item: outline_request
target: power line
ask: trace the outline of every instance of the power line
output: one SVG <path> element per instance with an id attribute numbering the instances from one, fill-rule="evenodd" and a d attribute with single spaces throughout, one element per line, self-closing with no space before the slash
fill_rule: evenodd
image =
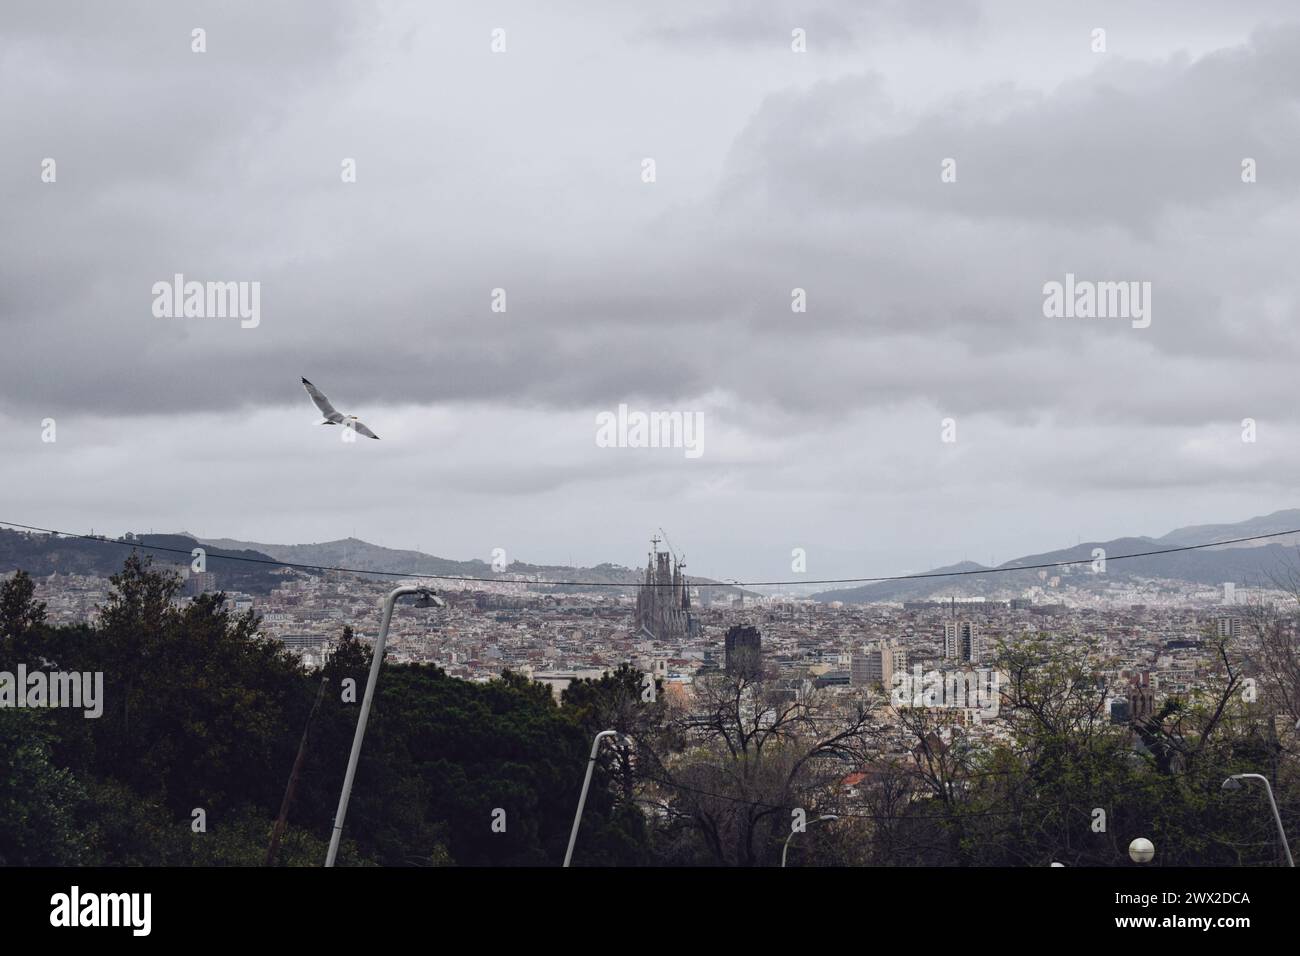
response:
<path id="1" fill-rule="evenodd" d="M 531 583 L 547 586 L 634 588 L 667 586 L 642 582 L 577 581 L 566 580 L 546 581 L 531 581 L 464 575 L 454 575 L 401 571 L 390 571 L 312 564 L 229 554 L 213 554 L 214 559 L 236 561 L 296 569 L 385 576 L 389 577 L 484 583 Z M 935 571 L 915 574 L 829 579 L 763 581 L 731 581 L 712 584 L 696 582 L 697 587 L 741 587 L 807 585 L 860 584 L 1011 573 L 1093 564 L 1094 557 L 1044 563 L 955 571 Z M 1108 562 L 1179 553 L 1300 534 L 1300 528 L 1199 544 L 1103 557 Z M 69 538 L 190 556 L 192 550 L 62 531 L 0 520 L 1 526 Z"/>

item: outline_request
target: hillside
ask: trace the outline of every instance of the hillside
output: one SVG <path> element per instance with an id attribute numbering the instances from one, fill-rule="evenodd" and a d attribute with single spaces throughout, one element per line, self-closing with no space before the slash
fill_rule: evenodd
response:
<path id="1" fill-rule="evenodd" d="M 246 560 L 228 560 L 232 556 L 247 559 L 272 560 L 271 556 L 253 549 L 227 548 L 200 543 L 191 536 L 172 534 L 137 535 L 131 539 L 67 538 L 35 533 L 0 529 L 0 575 L 21 569 L 34 576 L 46 576 L 53 573 L 92 575 L 106 577 L 120 571 L 124 560 L 137 544 L 171 549 L 175 551 L 144 550 L 157 565 L 178 569 L 190 567 L 192 548 L 203 546 L 207 552 L 207 570 L 216 574 L 218 587 L 224 590 L 262 594 L 269 593 L 285 572 L 275 566 L 250 563 Z"/>
<path id="2" fill-rule="evenodd" d="M 1060 576 L 1073 586 L 1099 589 L 1115 584 L 1157 578 L 1208 586 L 1231 582 L 1244 586 L 1270 586 L 1275 575 L 1300 566 L 1295 545 L 1297 535 L 1239 545 L 1125 559 L 1124 555 L 1203 544 L 1300 528 L 1300 510 L 1290 509 L 1236 523 L 1191 526 L 1175 530 L 1160 538 L 1130 537 L 1083 543 L 1052 551 L 1028 555 L 997 565 L 1000 570 L 1086 560 L 1089 564 L 1047 569 L 1047 576 Z M 971 561 L 934 569 L 930 574 L 953 576 L 879 582 L 855 587 L 825 591 L 813 595 L 814 600 L 859 603 L 923 600 L 939 596 L 992 597 L 1020 591 L 1042 583 L 1039 569 L 991 574 L 960 574 L 986 568 Z M 1103 548 L 1107 557 L 1106 575 L 1092 575 L 1090 565 L 1095 548 Z"/>
<path id="3" fill-rule="evenodd" d="M 460 576 L 495 579 L 503 581 L 525 580 L 543 583 L 550 581 L 578 581 L 627 586 L 626 594 L 643 579 L 643 571 L 609 563 L 588 567 L 533 564 L 519 561 L 512 562 L 501 572 L 494 571 L 489 563 L 479 560 L 460 561 L 436 556 L 413 550 L 387 548 L 353 537 L 321 543 L 286 545 L 239 541 L 232 539 L 203 539 L 214 547 L 252 550 L 270 555 L 277 560 L 301 564 L 352 568 L 373 572 Z M 740 595 L 741 589 L 706 578 L 687 575 L 693 586 L 708 586 L 717 594 Z M 560 593 L 582 591 L 581 587 L 559 585 L 553 589 Z M 756 597 L 756 592 L 744 591 L 747 597 Z"/>

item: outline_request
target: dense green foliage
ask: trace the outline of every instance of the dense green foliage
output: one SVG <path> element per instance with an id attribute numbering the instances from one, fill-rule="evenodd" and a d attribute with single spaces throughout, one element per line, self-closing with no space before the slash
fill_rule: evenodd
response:
<path id="1" fill-rule="evenodd" d="M 180 581 L 133 554 L 119 575 L 94 627 L 48 627 L 29 578 L 20 572 L 0 586 L 0 670 L 102 672 L 105 703 L 98 719 L 72 709 L 0 709 L 0 864 L 261 864 L 322 675 L 328 687 L 313 721 L 278 863 L 317 865 L 323 862 L 370 661 L 370 649 L 345 632 L 323 675 L 306 671 L 279 644 L 259 636 L 255 617 L 230 615 L 218 595 L 176 603 Z M 581 723 L 556 703 L 547 687 L 508 673 L 486 684 L 451 679 L 435 667 L 383 665 L 350 807 L 340 864 L 427 865 L 557 865 L 563 858 L 591 739 Z M 638 821 L 617 810 L 602 771 L 593 785 L 575 864 L 635 863 L 645 859 Z M 345 702 L 344 680 L 356 686 Z"/>

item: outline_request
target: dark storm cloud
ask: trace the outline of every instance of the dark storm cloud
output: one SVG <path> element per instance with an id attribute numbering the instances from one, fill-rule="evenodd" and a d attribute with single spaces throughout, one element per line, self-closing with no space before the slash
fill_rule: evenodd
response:
<path id="1" fill-rule="evenodd" d="M 686 401 L 713 389 L 808 416 L 923 397 L 977 411 L 1074 404 L 1116 386 L 1139 391 L 1138 407 L 1158 416 L 1167 403 L 1113 372 L 1149 349 L 1215 358 L 1227 351 L 1280 361 L 1295 354 L 1282 322 L 1225 323 L 1257 286 L 1204 277 L 1187 256 L 1184 216 L 1210 209 L 1226 233 L 1212 255 L 1275 269 L 1278 250 L 1252 240 L 1251 227 L 1272 203 L 1293 200 L 1297 178 L 1283 158 L 1300 150 L 1293 114 L 1300 91 L 1300 27 L 1277 28 L 1199 60 L 1177 55 L 1151 62 L 1099 57 L 1096 69 L 1043 95 L 992 85 L 919 114 L 900 114 L 878 74 L 851 76 L 770 97 L 738 133 L 711 198 L 660 205 L 637 227 L 581 209 L 538 217 L 534 198 L 512 214 L 414 170 L 362 181 L 350 195 L 336 182 L 338 157 L 358 150 L 354 140 L 328 145 L 352 77 L 346 65 L 365 41 L 311 5 L 261 27 L 206 10 L 141 18 L 148 29 L 97 42 L 88 27 L 34 31 L 33 13 L 6 43 L 7 59 L 90 57 L 63 65 L 89 94 L 48 90 L 49 113 L 9 93 L 25 142 L 49 127 L 62 176 L 54 189 L 37 182 L 33 155 L 7 155 L 7 188 L 23 225 L 5 239 L 5 317 L 30 346 L 5 358 L 7 400 L 57 410 L 84 405 L 121 411 L 215 409 L 297 400 L 296 377 L 311 371 L 357 401 L 492 401 L 564 408 L 629 400 Z M 1120 323 L 1052 323 L 1041 316 L 1041 285 L 1066 273 L 1152 280 L 1157 289 L 1157 324 L 1140 334 Z M 260 280 L 267 321 L 256 330 L 150 316 L 148 287 L 178 271 L 190 278 Z M 402 127 L 380 127 L 394 158 L 412 151 L 420 136 Z M 205 22 L 210 53 L 189 53 L 188 25 Z M 1261 183 L 1244 188 L 1238 164 L 1248 154 L 1261 163 Z M 928 351 L 929 376 L 890 355 Z M 939 160 L 957 158 L 958 183 L 938 183 Z M 490 313 L 489 291 L 507 287 L 511 311 Z M 481 158 L 469 150 L 454 186 L 464 187 Z M 790 313 L 791 288 L 807 289 L 809 313 Z M 1051 393 L 1037 379 L 1069 382 L 1076 367 L 1076 387 Z M 1290 315 L 1288 279 L 1275 306 Z M 532 189 L 493 178 L 493 190 Z"/>

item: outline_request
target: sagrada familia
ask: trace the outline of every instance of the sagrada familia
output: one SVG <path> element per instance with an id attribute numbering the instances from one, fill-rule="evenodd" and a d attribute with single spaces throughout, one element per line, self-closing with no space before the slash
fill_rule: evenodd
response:
<path id="1" fill-rule="evenodd" d="M 652 550 L 648 555 L 644 586 L 638 589 L 636 608 L 636 624 L 638 633 L 663 641 L 682 640 L 697 633 L 698 620 L 692 611 L 688 583 L 684 572 L 685 564 L 669 552 L 658 550 L 659 536 L 651 538 Z"/>

